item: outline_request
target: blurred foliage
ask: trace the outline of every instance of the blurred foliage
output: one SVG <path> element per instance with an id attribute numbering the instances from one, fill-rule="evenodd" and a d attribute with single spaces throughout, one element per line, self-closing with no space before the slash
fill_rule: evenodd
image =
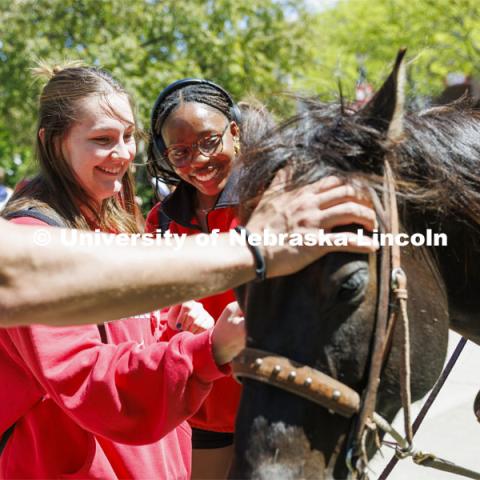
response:
<path id="1" fill-rule="evenodd" d="M 480 67 L 480 1 L 474 0 L 344 0 L 317 4 L 324 5 L 315 12 L 306 8 L 302 0 L 0 0 L 0 164 L 9 172 L 8 183 L 12 185 L 34 169 L 32 149 L 38 94 L 42 85 L 33 80 L 30 70 L 38 59 L 45 59 L 52 63 L 60 63 L 66 59 L 82 59 L 85 63 L 103 66 L 123 83 L 136 99 L 140 124 L 148 128 L 149 111 L 160 89 L 178 78 L 199 76 L 210 79 L 224 86 L 238 100 L 248 94 L 255 95 L 284 114 L 289 107 L 275 93 L 291 90 L 302 90 L 328 98 L 337 95 L 339 78 L 346 96 L 352 96 L 360 67 L 366 68 L 368 81 L 378 86 L 388 71 L 398 48 L 407 45 L 409 58 L 414 59 L 409 68 L 410 94 L 421 99 L 441 92 L 446 73 L 455 72 L 476 76 Z M 138 170 L 139 191 L 147 206 L 152 193 L 143 169 Z M 137 161 L 142 162 L 142 148 Z"/>
<path id="2" fill-rule="evenodd" d="M 313 18 L 308 27 L 316 31 L 316 41 L 310 45 L 312 61 L 302 70 L 303 77 L 296 85 L 304 90 L 329 96 L 338 91 L 338 82 L 340 78 L 345 95 L 352 96 L 360 66 L 366 70 L 368 81 L 378 88 L 391 68 L 397 50 L 401 47 L 408 47 L 408 58 L 411 62 L 408 68 L 410 96 L 419 99 L 438 95 L 445 86 L 445 78 L 448 73 L 455 72 L 478 77 L 480 68 L 480 2 L 475 0 L 340 0 L 334 6 Z"/>
<path id="3" fill-rule="evenodd" d="M 32 148 L 36 117 L 36 104 L 41 85 L 33 80 L 30 70 L 38 59 L 44 59 L 53 64 L 74 59 L 101 66 L 109 71 L 126 86 L 136 100 L 140 124 L 148 128 L 149 111 L 160 90 L 174 80 L 185 77 L 208 78 L 224 86 L 237 100 L 249 93 L 281 109 L 286 107 L 269 94 L 288 87 L 294 74 L 306 63 L 306 46 L 305 12 L 302 1 L 288 0 L 187 0 L 0 0 L 0 162 L 9 172 L 9 183 L 13 184 L 32 169 Z M 140 189 L 145 201 L 151 190 L 142 185 Z M 145 174 L 140 170 L 138 179 L 145 183 Z"/>

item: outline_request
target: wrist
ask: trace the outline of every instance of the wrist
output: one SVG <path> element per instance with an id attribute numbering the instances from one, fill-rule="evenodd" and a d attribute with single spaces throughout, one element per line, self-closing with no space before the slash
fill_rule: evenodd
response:
<path id="1" fill-rule="evenodd" d="M 261 241 L 259 242 L 254 242 L 250 240 L 251 233 L 248 229 L 242 226 L 237 226 L 234 230 L 243 237 L 247 247 L 249 250 L 253 258 L 255 271 L 255 281 L 262 281 L 266 279 L 267 271 L 267 265 L 266 263 L 264 247 Z"/>
<path id="2" fill-rule="evenodd" d="M 215 362 L 218 367 L 220 367 L 225 364 L 229 363 L 228 355 L 225 355 L 225 348 L 223 348 L 221 344 L 216 337 L 215 333 L 215 328 L 213 328 L 211 332 L 211 345 L 212 355 Z"/>

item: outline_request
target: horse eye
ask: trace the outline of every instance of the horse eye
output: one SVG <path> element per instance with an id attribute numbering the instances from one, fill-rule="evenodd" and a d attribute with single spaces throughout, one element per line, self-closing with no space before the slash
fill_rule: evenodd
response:
<path id="1" fill-rule="evenodd" d="M 342 283 L 339 290 L 338 295 L 339 299 L 345 301 L 350 300 L 354 297 L 363 292 L 368 280 L 368 269 L 360 269 L 351 275 L 344 281 Z"/>

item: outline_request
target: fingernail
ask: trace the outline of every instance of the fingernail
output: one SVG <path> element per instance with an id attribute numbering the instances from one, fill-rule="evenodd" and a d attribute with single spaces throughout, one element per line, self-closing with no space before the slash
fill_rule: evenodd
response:
<path id="1" fill-rule="evenodd" d="M 181 323 L 177 323 L 176 326 L 177 330 L 181 330 L 182 329 L 182 325 Z"/>

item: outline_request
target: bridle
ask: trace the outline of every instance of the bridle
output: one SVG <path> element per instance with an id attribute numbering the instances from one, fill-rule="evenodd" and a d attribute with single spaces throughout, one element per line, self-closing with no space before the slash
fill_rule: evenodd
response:
<path id="1" fill-rule="evenodd" d="M 260 350 L 247 347 L 234 361 L 234 373 L 237 378 L 245 377 L 275 386 L 327 408 L 331 412 L 349 418 L 356 414 L 355 431 L 351 433 L 350 457 L 361 455 L 362 459 L 366 459 L 365 453 L 361 454 L 359 445 L 365 445 L 364 438 L 372 422 L 382 367 L 399 310 L 406 325 L 403 329 L 407 336 L 405 343 L 407 350 L 404 355 L 408 358 L 408 318 L 406 314 L 406 303 L 407 299 L 406 276 L 401 267 L 400 258 L 400 246 L 394 247 L 386 247 L 381 250 L 379 283 L 373 346 L 367 385 L 363 392 L 362 397 L 352 388 L 313 368 L 299 364 L 289 359 Z M 375 191 L 371 190 L 374 206 L 380 221 L 381 228 L 394 234 L 399 232 L 399 228 L 394 179 L 387 161 L 384 176 L 384 206 Z M 410 394 L 408 388 L 402 388 L 404 405 L 409 413 Z M 404 367 L 402 383 L 409 386 L 409 369 Z M 391 295 L 394 299 L 390 309 L 389 305 Z M 349 467 L 353 470 L 357 467 Z"/>
<path id="2" fill-rule="evenodd" d="M 349 435 L 346 461 L 352 478 L 367 478 L 365 472 L 367 464 L 366 437 L 369 432 L 378 428 L 393 436 L 396 442 L 396 454 L 399 459 L 411 456 L 416 463 L 449 471 L 472 478 L 480 479 L 480 474 L 457 466 L 431 455 L 415 451 L 412 446 L 413 436 L 411 414 L 409 321 L 407 311 L 407 277 L 401 265 L 400 247 L 396 241 L 380 249 L 379 276 L 376 311 L 376 318 L 367 384 L 361 395 L 350 387 L 327 375 L 313 368 L 266 351 L 247 347 L 233 362 L 234 375 L 239 379 L 248 378 L 279 388 L 306 399 L 346 418 L 356 417 Z M 401 356 L 400 379 L 401 402 L 404 414 L 405 438 L 400 434 L 384 419 L 375 410 L 380 377 L 390 349 L 394 327 L 400 318 L 399 333 L 401 337 Z M 375 191 L 371 189 L 371 195 L 380 225 L 380 232 L 391 232 L 395 238 L 400 229 L 394 176 L 388 160 L 386 160 L 383 179 L 383 202 Z"/>

